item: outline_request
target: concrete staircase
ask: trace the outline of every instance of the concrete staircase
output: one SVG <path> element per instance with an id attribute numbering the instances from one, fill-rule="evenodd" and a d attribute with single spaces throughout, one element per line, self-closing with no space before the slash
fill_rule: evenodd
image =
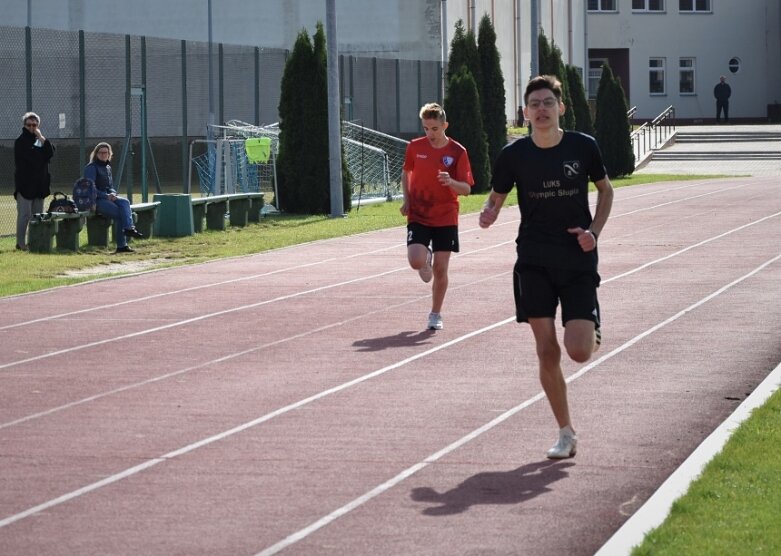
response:
<path id="1" fill-rule="evenodd" d="M 656 161 L 735 160 L 781 160 L 781 132 L 775 131 L 732 131 L 728 130 L 687 132 L 684 128 L 680 128 L 676 134 L 674 145 L 653 152 L 652 160 Z M 713 148 L 708 148 L 707 144 L 713 144 Z M 753 149 L 752 143 L 757 143 Z"/>

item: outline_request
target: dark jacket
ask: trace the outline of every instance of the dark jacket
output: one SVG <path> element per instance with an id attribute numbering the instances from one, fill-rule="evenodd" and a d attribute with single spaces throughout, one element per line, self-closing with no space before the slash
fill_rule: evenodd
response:
<path id="1" fill-rule="evenodd" d="M 113 187 L 113 178 L 110 164 L 96 159 L 85 167 L 84 173 L 84 177 L 92 180 L 95 184 L 98 199 L 103 199 L 107 198 L 108 194 L 117 194 Z"/>
<path id="2" fill-rule="evenodd" d="M 731 89 L 730 85 L 725 82 L 719 82 L 714 88 L 714 96 L 717 100 L 722 101 L 726 101 L 730 98 L 731 94 Z"/>
<path id="3" fill-rule="evenodd" d="M 43 199 L 51 194 L 50 188 L 51 180 L 48 165 L 54 154 L 55 148 L 48 139 L 39 147 L 35 145 L 37 136 L 24 128 L 21 134 L 15 141 L 14 146 L 15 170 L 15 183 L 14 198 L 19 194 L 24 198 L 30 200 L 38 198 Z"/>

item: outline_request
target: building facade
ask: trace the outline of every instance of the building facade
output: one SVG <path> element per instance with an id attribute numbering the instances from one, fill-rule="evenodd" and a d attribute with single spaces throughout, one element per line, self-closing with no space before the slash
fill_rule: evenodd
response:
<path id="1" fill-rule="evenodd" d="M 715 120 L 716 113 L 713 89 L 723 75 L 731 86 L 730 117 L 732 121 L 759 122 L 768 120 L 778 111 L 781 100 L 781 10 L 777 0 L 588 0 L 587 31 L 589 79 L 593 93 L 601 72 L 601 66 L 606 60 L 621 81 L 630 106 L 637 106 L 635 119 L 645 121 L 654 117 L 672 105 L 680 122 L 709 123 Z"/>

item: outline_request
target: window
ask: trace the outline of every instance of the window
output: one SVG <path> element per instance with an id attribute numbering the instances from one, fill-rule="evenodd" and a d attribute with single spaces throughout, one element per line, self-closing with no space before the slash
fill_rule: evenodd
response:
<path id="1" fill-rule="evenodd" d="M 665 83 L 665 58 L 651 58 L 649 61 L 649 93 L 652 95 L 661 95 L 666 94 Z"/>
<path id="2" fill-rule="evenodd" d="M 589 98 L 594 99 L 596 98 L 599 84 L 601 78 L 603 65 L 608 62 L 606 58 L 596 58 L 592 59 L 589 59 L 588 78 L 588 88 Z"/>
<path id="3" fill-rule="evenodd" d="M 692 13 L 695 12 L 709 13 L 712 12 L 711 5 L 711 0 L 679 0 L 679 12 L 685 13 L 688 12 Z"/>
<path id="4" fill-rule="evenodd" d="M 664 0 L 632 0 L 632 10 L 636 12 L 665 12 Z"/>
<path id="5" fill-rule="evenodd" d="M 728 66 L 730 72 L 734 74 L 738 73 L 740 71 L 741 61 L 738 57 L 734 57 L 729 60 Z"/>
<path id="6" fill-rule="evenodd" d="M 616 0 L 588 0 L 587 9 L 592 12 L 617 12 Z"/>
<path id="7" fill-rule="evenodd" d="M 683 95 L 691 95 L 695 94 L 695 58 L 680 58 L 679 63 L 679 93 Z"/>

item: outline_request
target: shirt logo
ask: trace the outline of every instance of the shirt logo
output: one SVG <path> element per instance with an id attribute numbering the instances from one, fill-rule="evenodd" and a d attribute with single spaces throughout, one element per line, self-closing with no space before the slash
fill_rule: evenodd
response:
<path id="1" fill-rule="evenodd" d="M 454 157 L 446 155 L 442 157 L 442 162 L 446 168 L 450 168 L 454 162 Z"/>
<path id="2" fill-rule="evenodd" d="M 573 179 L 577 178 L 580 174 L 581 166 L 579 161 L 575 160 L 576 161 L 565 161 L 563 164 L 563 169 L 565 176 L 569 179 Z"/>

